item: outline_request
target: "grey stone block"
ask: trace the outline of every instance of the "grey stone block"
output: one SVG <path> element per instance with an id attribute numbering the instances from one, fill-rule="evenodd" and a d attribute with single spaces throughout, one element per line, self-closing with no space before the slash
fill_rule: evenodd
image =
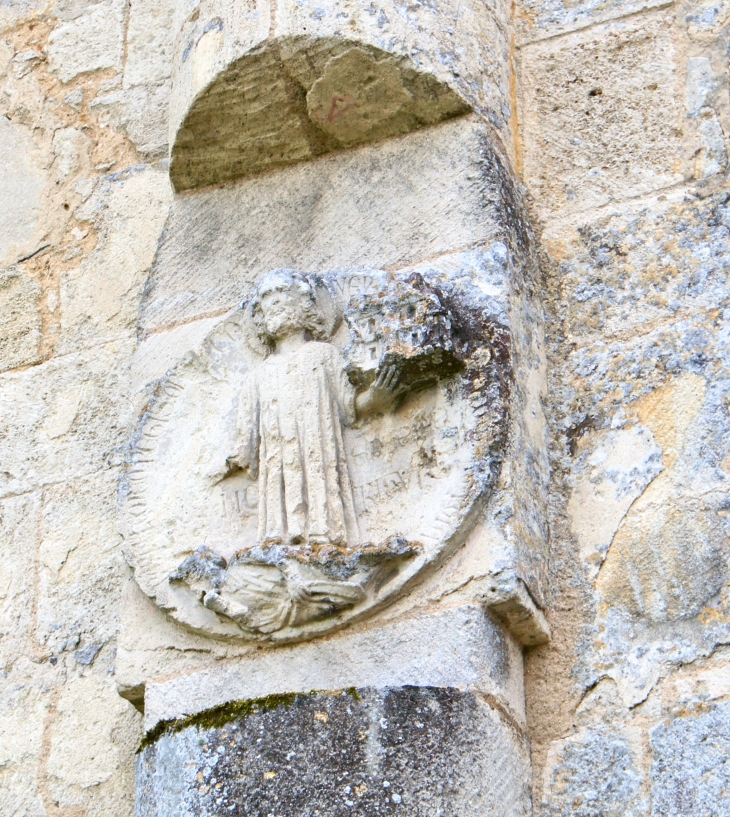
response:
<path id="1" fill-rule="evenodd" d="M 271 697 L 207 711 L 189 724 L 179 723 L 145 748 L 138 758 L 137 816 L 142 817 L 237 815 L 285 815 L 289 817 L 375 817 L 400 814 L 415 817 L 464 817 L 479 815 L 514 817 L 530 814 L 529 759 L 524 737 L 477 694 L 451 688 L 397 687 Z"/>

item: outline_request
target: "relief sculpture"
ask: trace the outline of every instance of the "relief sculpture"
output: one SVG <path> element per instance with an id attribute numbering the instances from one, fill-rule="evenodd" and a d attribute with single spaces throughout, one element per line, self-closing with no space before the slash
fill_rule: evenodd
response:
<path id="1" fill-rule="evenodd" d="M 485 324 L 474 329 L 474 315 L 457 314 L 444 293 L 418 274 L 400 278 L 376 271 L 366 276 L 308 276 L 295 270 L 275 270 L 260 278 L 251 297 L 213 332 L 200 355 L 187 359 L 157 385 L 158 395 L 130 447 L 130 470 L 121 490 L 129 521 L 130 558 L 141 586 L 176 618 L 191 627 L 220 636 L 284 640 L 316 634 L 380 604 L 442 552 L 454 547 L 495 473 L 494 466 L 480 469 L 477 457 L 498 440 L 503 401 L 498 366 Z M 492 416 L 487 424 L 474 414 L 471 384 L 476 376 L 494 380 Z M 187 460 L 190 474 L 186 502 L 164 469 L 175 468 Z M 164 441 L 175 429 L 184 436 L 174 451 Z M 154 489 L 163 507 L 147 505 Z"/>

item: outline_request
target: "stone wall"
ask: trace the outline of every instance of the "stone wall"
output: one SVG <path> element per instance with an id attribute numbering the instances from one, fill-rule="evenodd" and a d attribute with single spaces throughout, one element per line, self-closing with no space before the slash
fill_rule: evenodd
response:
<path id="1" fill-rule="evenodd" d="M 551 503 L 551 644 L 527 655 L 527 685 L 536 814 L 551 815 L 692 815 L 725 813 L 729 809 L 726 755 L 730 684 L 728 565 L 728 500 L 730 421 L 728 413 L 728 249 L 727 192 L 728 76 L 727 53 L 730 6 L 720 1 L 576 3 L 520 2 L 520 125 L 523 177 L 541 235 L 548 316 L 552 482 Z"/>
<path id="2" fill-rule="evenodd" d="M 498 66 L 482 84 L 468 76 L 454 86 L 497 133 L 497 143 L 520 179 L 540 251 L 549 345 L 547 413 L 551 460 L 549 589 L 542 601 L 553 631 L 551 644 L 526 650 L 526 695 L 535 815 L 718 815 L 729 811 L 726 745 L 730 736 L 730 687 L 727 492 L 730 471 L 728 250 L 730 218 L 725 176 L 730 113 L 727 56 L 730 5 L 724 0 L 515 0 L 511 21 L 496 15 L 498 33 L 483 32 L 485 60 Z M 130 817 L 134 807 L 135 752 L 143 735 L 143 717 L 116 689 L 135 700 L 137 678 L 158 671 L 173 639 L 175 673 L 234 654 L 170 626 L 159 611 L 128 603 L 136 592 L 123 557 L 115 504 L 128 430 L 147 399 L 141 386 L 173 364 L 180 336 L 195 344 L 236 299 L 219 286 L 167 293 L 188 311 L 178 326 L 164 311 L 165 265 L 187 263 L 164 224 L 180 210 L 169 178 L 168 118 L 176 31 L 196 4 L 162 0 L 6 0 L 0 4 L 0 517 L 4 543 L 0 581 L 0 811 L 11 816 Z M 447 203 L 449 165 L 438 166 L 441 142 L 476 125 L 468 117 L 386 143 L 394 167 L 406 167 L 424 183 L 412 201 L 433 203 L 423 217 L 400 224 L 385 205 L 369 204 L 371 233 L 351 231 L 347 256 L 403 268 L 462 245 L 466 253 L 495 239 L 488 229 L 459 217 L 460 191 Z M 395 41 L 402 52 L 429 50 L 421 41 L 409 41 L 393 14 L 371 3 L 373 48 Z M 309 263 L 336 266 L 344 256 L 335 236 L 313 249 Z M 407 211 L 411 188 L 384 166 L 383 189 Z M 337 162 L 359 162 L 371 147 L 322 159 L 337 177 Z M 136 642 L 119 644 L 123 595 Z M 266 245 L 255 257 L 263 269 L 287 250 Z M 339 207 L 320 190 L 322 223 L 331 223 Z M 413 3 L 401 16 L 438 13 L 438 4 Z M 301 189 L 308 165 L 291 168 L 292 190 Z M 493 246 L 478 262 L 491 270 L 501 263 Z M 465 580 L 457 566 L 447 580 L 454 596 Z M 423 244 L 421 256 L 404 251 L 403 236 Z M 267 176 L 249 182 L 267 202 Z M 315 21 L 333 9 L 302 5 Z M 451 216 L 446 246 L 437 232 Z"/>

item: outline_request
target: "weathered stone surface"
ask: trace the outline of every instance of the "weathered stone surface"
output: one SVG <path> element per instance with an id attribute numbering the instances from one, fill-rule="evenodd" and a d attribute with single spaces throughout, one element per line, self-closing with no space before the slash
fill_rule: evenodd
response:
<path id="1" fill-rule="evenodd" d="M 527 143 L 524 159 L 525 176 L 543 216 L 560 209 L 573 211 L 603 205 L 615 198 L 632 196 L 672 185 L 682 179 L 679 91 L 669 17 L 659 16 L 609 24 L 565 37 L 531 45 L 523 50 L 523 68 L 533 79 L 525 88 L 523 136 Z"/>
<path id="2" fill-rule="evenodd" d="M 463 817 L 487 813 L 507 817 L 529 814 L 529 793 L 526 783 L 527 752 L 521 736 L 477 695 L 448 688 L 406 687 L 381 690 L 365 689 L 267 699 L 247 708 L 251 711 L 218 727 L 190 726 L 179 732 L 165 733 L 139 756 L 137 814 L 214 815 L 256 813 L 343 815 L 370 815 L 406 813 Z"/>
<path id="3" fill-rule="evenodd" d="M 652 787 L 652 815 L 658 817 L 678 817 L 691 814 L 724 814 L 730 807 L 730 773 L 727 760 L 727 747 L 730 740 L 730 704 L 707 705 L 679 713 L 674 713 L 672 718 L 656 726 L 651 733 L 653 760 L 651 771 Z"/>
<path id="4" fill-rule="evenodd" d="M 118 696 L 111 678 L 89 674 L 77 677 L 65 684 L 58 699 L 57 709 L 58 715 L 50 729 L 49 752 L 45 771 L 48 788 L 61 808 L 81 807 L 90 799 L 89 794 L 94 791 L 96 802 L 89 813 L 127 813 L 131 810 L 129 781 L 135 747 L 140 735 L 140 716 L 129 703 Z"/>
<path id="5" fill-rule="evenodd" d="M 510 144 L 508 122 L 510 117 L 508 41 L 504 29 L 508 20 L 507 3 L 500 2 L 459 5 L 449 2 L 436 8 L 414 5 L 406 11 L 389 2 L 378 11 L 350 2 L 338 4 L 338 10 L 286 2 L 273 6 L 263 0 L 244 18 L 229 0 L 205 0 L 183 22 L 177 46 L 171 108 L 172 158 L 171 173 L 176 189 L 186 189 L 249 175 L 265 168 L 294 163 L 349 145 L 363 143 L 414 130 L 474 108 L 488 118 Z M 214 131 L 209 126 L 212 117 L 217 122 Z M 377 85 L 378 106 L 373 107 Z"/>
<path id="6" fill-rule="evenodd" d="M 120 494 L 129 559 L 141 588 L 174 617 L 191 628 L 219 636 L 281 641 L 310 637 L 359 618 L 401 592 L 421 572 L 454 551 L 463 542 L 495 484 L 504 441 L 509 367 L 507 329 L 480 315 L 480 299 L 462 300 L 463 292 L 435 276 L 396 277 L 374 269 L 335 273 L 317 279 L 289 269 L 264 274 L 247 303 L 214 328 L 199 357 L 185 359 L 159 383 L 134 433 Z M 175 531 L 168 529 L 168 518 L 180 519 Z M 343 310 L 348 322 L 335 331 Z M 423 310 L 431 310 L 426 333 Z M 476 406 L 474 381 L 481 385 Z"/>
<path id="7" fill-rule="evenodd" d="M 38 15 L 49 8 L 52 4 L 52 0 L 6 0 L 0 7 L 0 34 Z"/>
<path id="8" fill-rule="evenodd" d="M 105 177 L 97 183 L 94 192 L 76 214 L 78 221 L 95 228 L 98 237 L 95 249 L 85 257 L 79 267 L 69 269 L 61 276 L 61 335 L 57 348 L 60 353 L 73 351 L 109 338 L 131 336 L 134 332 L 144 281 L 154 256 L 170 203 L 171 193 L 168 179 L 163 171 L 141 166 L 122 173 Z"/>
<path id="9" fill-rule="evenodd" d="M 26 815 L 30 817 L 47 817 L 41 791 L 43 786 L 42 775 L 43 738 L 54 681 L 54 670 L 48 665 L 40 667 L 21 655 L 21 651 L 7 652 L 13 660 L 5 666 L 0 674 L 0 697 L 3 703 L 3 720 L 0 730 L 0 803 L 4 813 Z M 4 637 L 0 643 L 9 646 Z"/>
<path id="10" fill-rule="evenodd" d="M 40 308 L 41 287 L 37 277 L 30 274 L 21 264 L 0 272 L 0 370 L 12 369 L 18 366 L 32 364 L 38 362 L 41 340 L 41 326 L 42 322 Z"/>
<path id="11" fill-rule="evenodd" d="M 642 779 L 636 767 L 635 753 L 625 735 L 611 731 L 608 724 L 605 730 L 585 730 L 550 747 L 550 755 L 545 770 L 546 779 L 543 790 L 543 814 L 553 817 L 638 817 L 647 813 L 642 791 Z"/>
<path id="12" fill-rule="evenodd" d="M 403 134 L 468 112 L 471 108 L 449 88 L 440 86 L 429 74 L 418 74 L 414 65 L 382 51 L 335 41 L 293 41 L 260 51 L 218 76 L 194 101 L 177 131 L 171 153 L 170 176 L 177 191 L 223 182 L 255 174 L 271 168 L 292 164 L 343 148 Z M 201 36 L 205 39 L 213 35 L 213 29 Z M 211 132 L 211 120 L 217 124 Z"/>
<path id="13" fill-rule="evenodd" d="M 71 4 L 62 7 L 61 22 L 49 36 L 48 56 L 52 69 L 57 71 L 62 82 L 69 82 L 80 74 L 105 69 L 121 70 L 124 50 L 125 1 L 121 0 L 103 0 L 78 7 Z"/>
<path id="14" fill-rule="evenodd" d="M 118 129 L 127 136 L 144 159 L 149 161 L 158 160 L 167 154 L 168 142 L 168 124 L 167 117 L 170 92 L 170 84 L 168 80 L 154 85 L 135 86 L 125 89 L 119 89 L 100 94 L 90 104 L 90 110 L 99 117 L 101 121 Z"/>
<path id="15" fill-rule="evenodd" d="M 2 603 L 0 610 L 0 670 L 11 667 L 18 655 L 26 654 L 33 649 L 33 611 L 37 596 L 34 578 L 36 571 L 40 506 L 40 497 L 37 492 L 8 498 L 0 500 L 0 532 L 4 562 L 3 585 L 0 591 Z"/>
<path id="16" fill-rule="evenodd" d="M 37 249 L 36 243 L 42 234 L 38 221 L 41 211 L 43 193 L 46 181 L 37 150 L 27 130 L 0 114 L 0 153 L 9 159 L 0 164 L 0 267 L 13 264 Z"/>
<path id="17" fill-rule="evenodd" d="M 268 176 L 175 200 L 146 289 L 140 325 L 146 331 L 228 309 L 241 302 L 241 290 L 271 268 L 294 268 L 316 273 L 335 269 L 392 268 L 485 242 L 498 230 L 495 209 L 483 199 L 497 197 L 497 191 L 485 192 L 480 173 L 495 169 L 489 160 L 482 166 L 483 127 L 472 120 L 461 120 L 381 145 L 322 159 L 318 163 L 282 170 L 282 175 Z"/>
<path id="18" fill-rule="evenodd" d="M 129 409 L 123 397 L 127 390 L 126 368 L 131 352 L 130 344 L 110 344 L 87 352 L 60 357 L 26 371 L 3 374 L 0 392 L 0 422 L 4 432 L 0 445 L 3 467 L 0 494 L 5 495 L 28 491 L 34 487 L 104 470 L 110 463 L 119 462 L 121 454 L 116 448 L 123 442 Z M 16 409 L 19 405 L 26 407 L 22 413 Z"/>
<path id="19" fill-rule="evenodd" d="M 663 469 L 661 462 L 661 450 L 651 432 L 639 424 L 631 428 L 605 432 L 600 439 L 593 439 L 591 449 L 581 456 L 585 463 L 585 470 L 576 468 L 578 474 L 568 507 L 572 528 L 579 544 L 581 557 L 595 576 L 603 561 L 620 525 L 634 502 L 641 496 L 648 485 Z"/>
<path id="20" fill-rule="evenodd" d="M 120 551 L 121 538 L 116 529 L 113 494 L 118 473 L 113 470 L 53 486 L 46 490 L 42 518 L 41 543 L 39 550 L 39 601 L 37 607 L 37 638 L 41 644 L 55 654 L 65 649 L 96 645 L 96 650 L 115 636 L 119 625 L 119 605 L 122 581 L 125 571 Z"/>
<path id="21" fill-rule="evenodd" d="M 211 667 L 148 683 L 145 693 L 145 729 L 153 729 L 162 721 L 179 719 L 238 699 L 263 697 L 267 694 L 308 691 L 313 688 L 348 688 L 358 683 L 378 688 L 409 685 L 469 688 L 491 696 L 520 724 L 524 723 L 521 652 L 517 644 L 503 632 L 499 623 L 474 604 L 386 624 L 375 629 L 351 633 L 346 632 L 327 639 L 265 652 L 257 651 L 231 664 Z"/>
<path id="22" fill-rule="evenodd" d="M 141 85 L 151 85 L 169 79 L 172 73 L 174 40 L 176 35 L 176 13 L 178 4 L 173 0 L 133 0 L 129 4 L 127 31 L 126 56 L 123 81 L 125 88 Z"/>
<path id="23" fill-rule="evenodd" d="M 611 19 L 650 9 L 669 5 L 667 0 L 519 0 L 515 6 L 515 21 L 520 42 L 524 43 L 542 39 Z"/>

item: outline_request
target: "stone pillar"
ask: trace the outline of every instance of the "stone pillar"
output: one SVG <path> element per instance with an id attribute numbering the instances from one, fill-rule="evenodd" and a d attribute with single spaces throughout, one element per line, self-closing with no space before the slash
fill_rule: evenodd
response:
<path id="1" fill-rule="evenodd" d="M 117 668 L 121 693 L 144 708 L 147 733 L 138 761 L 137 817 L 188 815 L 493 814 L 508 817 L 530 813 L 530 775 L 522 683 L 522 649 L 549 638 L 544 616 L 546 460 L 542 404 L 545 376 L 542 311 L 530 231 L 511 172 L 509 22 L 506 2 L 446 6 L 278 3 L 202 0 L 180 24 L 171 115 L 171 177 L 177 193 L 150 275 L 140 316 L 136 372 L 140 408 L 119 490 L 121 521 L 131 568 Z"/>

